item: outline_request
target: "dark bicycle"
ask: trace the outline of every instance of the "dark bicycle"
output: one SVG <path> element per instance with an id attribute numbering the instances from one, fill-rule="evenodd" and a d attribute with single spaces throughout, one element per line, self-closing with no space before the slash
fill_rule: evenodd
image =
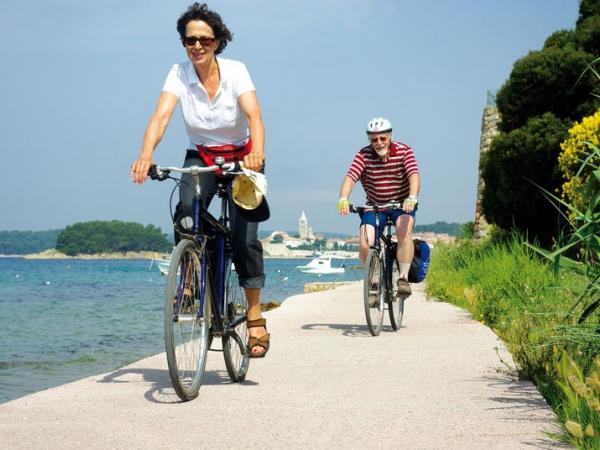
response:
<path id="1" fill-rule="evenodd" d="M 246 322 L 247 301 L 240 289 L 236 273 L 232 268 L 232 252 L 229 216 L 229 185 L 233 175 L 238 173 L 234 163 L 224 163 L 223 158 L 216 158 L 216 165 L 205 167 L 193 166 L 186 168 L 152 166 L 149 174 L 152 179 L 162 181 L 169 178 L 179 184 L 180 180 L 170 176 L 171 172 L 192 174 L 195 182 L 195 190 L 191 231 L 183 231 L 180 240 L 172 253 L 167 282 L 164 317 L 166 354 L 171 382 L 178 396 L 185 402 L 197 397 L 204 376 L 207 354 L 215 337 L 220 337 L 227 371 L 232 381 L 237 382 L 244 380 L 249 366 L 249 356 L 246 343 L 248 338 Z M 220 216 L 217 220 L 201 203 L 200 175 L 204 173 L 219 171 L 223 172 L 224 177 L 217 177 L 216 195 L 222 200 Z"/>
<path id="2" fill-rule="evenodd" d="M 387 209 L 401 209 L 401 203 L 388 203 L 390 204 L 357 207 L 350 205 L 350 212 L 362 214 L 367 211 L 374 211 L 376 224 L 375 240 L 370 246 L 365 265 L 364 292 L 364 305 L 368 328 L 372 336 L 379 336 L 382 327 L 385 305 L 387 305 L 391 325 L 394 330 L 400 329 L 404 311 L 404 302 L 407 296 L 398 294 L 399 265 L 396 257 L 397 243 L 393 240 L 392 229 L 395 225 L 387 215 L 384 229 L 379 233 L 380 225 L 380 211 Z"/>

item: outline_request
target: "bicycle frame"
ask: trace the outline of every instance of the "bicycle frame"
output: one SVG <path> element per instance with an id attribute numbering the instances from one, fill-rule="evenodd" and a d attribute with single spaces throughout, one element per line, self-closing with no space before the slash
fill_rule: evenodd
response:
<path id="1" fill-rule="evenodd" d="M 210 238 L 203 229 L 203 221 L 215 230 L 215 250 L 216 254 L 214 260 L 216 266 L 211 273 L 209 269 L 210 261 L 208 252 L 202 252 L 201 266 L 202 274 L 205 281 L 207 272 L 213 281 L 212 288 L 212 315 L 213 319 L 212 330 L 212 335 L 221 335 L 227 331 L 225 323 L 226 313 L 226 282 L 225 277 L 226 269 L 232 262 L 229 224 L 228 205 L 228 192 L 222 181 L 217 181 L 217 196 L 221 198 L 221 212 L 218 220 L 201 204 L 201 196 L 199 176 L 195 175 L 196 187 L 193 205 L 193 230 L 194 238 L 199 245 L 207 245 Z M 206 297 L 206 285 L 204 281 L 199 291 L 200 306 L 197 317 L 201 318 Z"/>
<path id="2" fill-rule="evenodd" d="M 226 293 L 227 289 L 225 276 L 232 263 L 231 244 L 231 237 L 228 200 L 229 196 L 228 188 L 223 180 L 217 179 L 216 195 L 221 199 L 221 210 L 219 219 L 216 219 L 202 204 L 201 197 L 200 174 L 192 173 L 195 182 L 192 217 L 193 221 L 192 234 L 184 234 L 185 238 L 193 240 L 202 247 L 206 247 L 210 240 L 214 239 L 214 258 L 211 258 L 207 251 L 203 251 L 201 255 L 201 285 L 199 286 L 197 299 L 199 303 L 198 318 L 203 318 L 204 304 L 206 297 L 206 280 L 208 275 L 211 280 L 211 313 L 213 321 L 211 325 L 211 332 L 213 336 L 221 336 L 225 334 L 235 334 L 232 330 L 240 323 L 246 319 L 242 317 L 231 324 L 227 322 L 228 317 Z M 180 296 L 184 289 L 184 278 L 183 276 L 178 289 Z M 205 224 L 214 231 L 214 236 L 209 236 L 205 229 Z M 179 304 L 174 312 L 174 320 L 177 320 L 179 313 Z M 211 269 L 211 262 L 215 267 Z M 183 266 L 181 270 L 187 270 Z"/>
<path id="3" fill-rule="evenodd" d="M 396 258 L 396 253 L 397 245 L 392 238 L 392 226 L 395 225 L 390 218 L 386 216 L 386 222 L 383 230 L 380 231 L 380 213 L 379 209 L 376 205 L 374 208 L 375 216 L 375 240 L 371 248 L 375 248 L 380 255 L 383 250 L 382 262 L 384 265 L 384 276 L 387 290 L 392 290 L 392 277 L 393 265 Z M 384 244 L 384 247 L 382 251 L 381 240 Z"/>
<path id="4" fill-rule="evenodd" d="M 211 166 L 192 166 L 185 168 L 152 166 L 149 172 L 151 178 L 162 181 L 168 178 L 174 179 L 179 184 L 190 181 L 194 183 L 192 200 L 191 227 L 183 229 L 176 223 L 176 231 L 181 238 L 172 255 L 167 282 L 164 323 L 165 329 L 165 346 L 170 379 L 177 394 L 184 402 L 197 397 L 205 373 L 207 351 L 223 351 L 227 371 L 233 383 L 244 380 L 248 369 L 249 357 L 245 340 L 247 333 L 245 326 L 247 306 L 237 287 L 232 284 L 237 277 L 232 275 L 233 250 L 229 216 L 230 208 L 230 175 L 239 175 L 239 166 L 220 160 Z M 214 179 L 216 186 L 215 192 L 221 199 L 221 212 L 218 220 L 209 212 L 202 202 L 201 174 L 221 171 L 224 176 Z M 181 181 L 169 176 L 171 171 L 193 175 Z M 222 349 L 211 349 L 213 337 L 222 337 Z"/>

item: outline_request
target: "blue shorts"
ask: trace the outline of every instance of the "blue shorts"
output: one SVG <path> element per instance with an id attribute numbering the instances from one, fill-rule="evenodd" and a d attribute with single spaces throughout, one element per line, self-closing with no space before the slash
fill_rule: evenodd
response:
<path id="1" fill-rule="evenodd" d="M 390 217 L 395 227 L 398 217 L 405 214 L 409 215 L 416 219 L 416 208 L 409 213 L 403 211 L 398 209 L 392 209 L 379 212 L 379 231 L 380 233 L 384 230 L 386 221 L 386 217 Z M 374 211 L 366 211 L 360 215 L 361 221 L 361 225 L 371 225 L 375 228 L 376 223 Z"/>

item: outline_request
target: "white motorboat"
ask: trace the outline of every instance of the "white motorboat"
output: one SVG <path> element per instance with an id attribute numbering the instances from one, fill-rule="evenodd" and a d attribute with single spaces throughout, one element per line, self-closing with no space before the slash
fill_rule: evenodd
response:
<path id="1" fill-rule="evenodd" d="M 303 273 L 314 274 L 327 274 L 344 273 L 346 267 L 333 267 L 331 262 L 333 258 L 330 256 L 326 256 L 322 255 L 313 259 L 307 264 L 303 266 L 296 266 L 296 269 Z"/>
<path id="2" fill-rule="evenodd" d="M 163 259 L 155 258 L 153 259 L 152 259 L 150 264 L 149 271 L 153 267 L 151 266 L 156 265 L 162 275 L 167 276 L 168 276 L 171 260 L 169 259 Z M 231 267 L 232 271 L 235 271 L 235 268 L 233 263 L 232 262 Z"/>
<path id="3" fill-rule="evenodd" d="M 149 269 L 150 270 L 154 264 L 156 265 L 162 275 L 167 276 L 168 276 L 169 269 L 170 263 L 170 259 L 163 259 L 155 258 L 151 260 L 151 263 Z"/>

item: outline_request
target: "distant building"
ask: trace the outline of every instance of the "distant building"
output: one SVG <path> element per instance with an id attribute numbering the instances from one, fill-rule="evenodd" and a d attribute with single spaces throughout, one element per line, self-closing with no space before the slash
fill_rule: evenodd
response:
<path id="1" fill-rule="evenodd" d="M 291 237 L 287 236 L 284 241 L 285 245 L 289 248 L 297 248 L 301 246 L 306 244 L 306 241 L 303 239 Z"/>
<path id="2" fill-rule="evenodd" d="M 314 236 L 312 232 L 312 228 L 310 227 L 304 210 L 303 210 L 299 219 L 299 234 L 300 238 L 308 240 L 310 240 L 314 239 Z"/>

